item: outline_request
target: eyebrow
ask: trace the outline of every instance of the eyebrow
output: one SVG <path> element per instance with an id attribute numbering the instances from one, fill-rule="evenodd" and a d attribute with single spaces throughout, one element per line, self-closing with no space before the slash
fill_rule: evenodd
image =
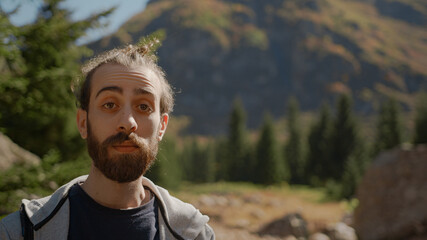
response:
<path id="1" fill-rule="evenodd" d="M 106 91 L 110 91 L 117 92 L 122 94 L 123 93 L 123 89 L 119 87 L 115 86 L 108 86 L 103 88 L 97 92 L 96 97 L 98 97 L 102 92 Z"/>
<path id="2" fill-rule="evenodd" d="M 150 95 L 154 95 L 153 93 L 142 88 L 138 88 L 134 89 L 134 94 L 137 95 L 148 95 L 146 94 Z"/>
<path id="3" fill-rule="evenodd" d="M 106 91 L 110 91 L 117 92 L 121 94 L 123 93 L 123 89 L 121 87 L 115 86 L 108 86 L 103 88 L 97 92 L 96 97 L 98 97 L 102 92 Z M 153 93 L 142 88 L 137 88 L 135 89 L 134 90 L 134 94 L 137 95 L 154 95 Z"/>

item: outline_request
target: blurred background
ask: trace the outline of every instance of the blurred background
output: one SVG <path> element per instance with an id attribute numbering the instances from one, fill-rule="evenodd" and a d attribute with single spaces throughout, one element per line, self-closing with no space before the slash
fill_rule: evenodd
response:
<path id="1" fill-rule="evenodd" d="M 427 2 L 423 0 L 152 0 L 107 1 L 56 0 L 0 0 L 0 216 L 16 211 L 22 198 L 36 198 L 50 194 L 59 186 L 80 175 L 88 173 L 91 161 L 76 128 L 75 120 L 76 106 L 69 84 L 79 77 L 81 64 L 93 56 L 107 50 L 138 42 L 140 38 L 149 35 L 158 37 L 163 44 L 157 51 L 159 61 L 176 93 L 176 106 L 165 138 L 161 144 L 157 162 L 148 173 L 148 177 L 198 207 L 210 217 L 219 239 L 274 239 L 292 236 L 298 239 L 321 237 L 339 239 L 427 239 L 427 208 L 422 203 L 427 200 L 427 152 L 423 144 L 427 142 L 427 45 Z M 339 238 L 336 232 L 344 231 L 348 238 Z"/>

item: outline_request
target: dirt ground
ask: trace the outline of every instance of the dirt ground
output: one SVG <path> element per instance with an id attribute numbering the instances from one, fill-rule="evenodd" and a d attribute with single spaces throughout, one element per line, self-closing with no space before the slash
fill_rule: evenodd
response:
<path id="1" fill-rule="evenodd" d="M 310 192 L 299 192 L 268 190 L 259 190 L 240 193 L 211 193 L 194 196 L 183 196 L 181 197 L 193 204 L 203 213 L 210 217 L 210 224 L 215 231 L 217 239 L 279 239 L 281 238 L 270 236 L 262 236 L 258 234 L 259 230 L 269 223 L 290 213 L 299 213 L 308 223 L 307 228 L 311 234 L 319 231 L 323 229 L 327 226 L 341 221 L 346 212 L 346 207 L 345 203 L 335 202 L 323 202 L 319 200 L 319 196 Z"/>

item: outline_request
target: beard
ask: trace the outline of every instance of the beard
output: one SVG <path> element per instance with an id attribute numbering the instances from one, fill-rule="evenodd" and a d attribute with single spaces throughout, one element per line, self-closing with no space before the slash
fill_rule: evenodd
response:
<path id="1" fill-rule="evenodd" d="M 94 165 L 109 179 L 121 183 L 131 182 L 137 179 L 146 172 L 155 160 L 158 150 L 158 143 L 156 139 L 150 139 L 149 144 L 147 144 L 139 137 L 135 133 L 127 134 L 123 132 L 120 132 L 115 135 L 109 137 L 101 143 L 97 140 L 91 130 L 90 124 L 88 120 L 88 133 L 87 142 L 88 152 L 93 161 Z M 114 154 L 110 156 L 107 150 L 115 145 L 123 143 L 125 141 L 130 141 L 138 147 L 136 151 L 129 153 L 124 153 Z"/>

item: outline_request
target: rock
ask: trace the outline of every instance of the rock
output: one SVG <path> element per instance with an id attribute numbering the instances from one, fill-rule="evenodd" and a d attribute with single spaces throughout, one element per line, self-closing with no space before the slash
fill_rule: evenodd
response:
<path id="1" fill-rule="evenodd" d="M 251 212 L 251 216 L 254 216 L 252 217 L 259 219 L 261 219 L 267 214 L 263 211 L 265 210 L 259 209 L 255 209 Z"/>
<path id="2" fill-rule="evenodd" d="M 207 195 L 202 195 L 199 199 L 199 203 L 201 206 L 205 206 L 212 207 L 216 205 L 216 203 L 215 199 Z"/>
<path id="3" fill-rule="evenodd" d="M 354 229 L 351 227 L 342 222 L 339 222 L 327 228 L 325 232 L 328 237 L 332 240 L 357 240 L 357 237 Z"/>
<path id="4" fill-rule="evenodd" d="M 421 145 L 411 150 L 395 149 L 382 154 L 375 160 L 366 173 L 358 187 L 357 196 L 359 200 L 359 204 L 354 213 L 354 226 L 359 237 L 364 240 L 379 239 L 410 239 L 422 235 L 427 235 L 427 146 Z"/>
<path id="5" fill-rule="evenodd" d="M 295 236 L 291 235 L 287 236 L 284 238 L 282 239 L 285 240 L 298 240 Z"/>
<path id="6" fill-rule="evenodd" d="M 330 239 L 326 234 L 320 233 L 316 233 L 311 235 L 310 234 L 309 240 L 330 240 Z"/>
<path id="7" fill-rule="evenodd" d="M 351 226 L 353 225 L 353 214 L 349 212 L 348 212 L 344 214 L 341 220 L 341 222 L 345 223 L 346 225 Z"/>
<path id="8" fill-rule="evenodd" d="M 59 188 L 57 187 L 59 187 L 57 183 L 53 181 L 49 181 L 48 183 L 48 187 L 52 190 L 55 190 Z"/>
<path id="9" fill-rule="evenodd" d="M 223 207 L 229 205 L 230 205 L 230 201 L 225 196 L 207 195 L 202 195 L 199 200 L 198 203 L 200 206 L 209 206 L 207 207 L 219 206 Z M 235 204 L 236 204 L 236 202 L 232 203 Z"/>
<path id="10" fill-rule="evenodd" d="M 237 198 L 230 198 L 228 201 L 228 205 L 232 207 L 238 207 L 242 206 L 242 204 L 241 200 L 240 200 Z"/>
<path id="11" fill-rule="evenodd" d="M 5 170 L 9 168 L 14 164 L 36 164 L 40 163 L 40 158 L 34 154 L 27 151 L 11 141 L 8 137 L 4 135 L 0 131 L 0 171 Z"/>
<path id="12" fill-rule="evenodd" d="M 243 200 L 245 203 L 249 203 L 260 204 L 264 201 L 262 201 L 262 196 L 257 194 L 254 195 L 244 196 Z"/>
<path id="13" fill-rule="evenodd" d="M 299 213 L 291 213 L 293 214 L 288 214 L 283 217 L 268 224 L 262 228 L 259 232 L 260 235 L 269 235 L 278 236 L 282 237 L 293 236 L 298 239 L 302 238 L 305 239 L 308 237 L 307 223 L 302 217 Z"/>
<path id="14" fill-rule="evenodd" d="M 237 221 L 236 219 L 235 226 L 238 228 L 246 229 L 250 224 L 250 221 L 246 219 L 238 219 Z"/>

